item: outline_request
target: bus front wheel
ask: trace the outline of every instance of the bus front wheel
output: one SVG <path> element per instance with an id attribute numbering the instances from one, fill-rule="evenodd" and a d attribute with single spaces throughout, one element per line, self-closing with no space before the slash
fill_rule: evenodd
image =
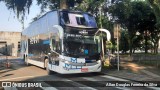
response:
<path id="1" fill-rule="evenodd" d="M 52 73 L 52 72 L 49 68 L 48 63 L 48 59 L 45 59 L 45 67 L 48 74 L 49 75 L 53 74 Z"/>

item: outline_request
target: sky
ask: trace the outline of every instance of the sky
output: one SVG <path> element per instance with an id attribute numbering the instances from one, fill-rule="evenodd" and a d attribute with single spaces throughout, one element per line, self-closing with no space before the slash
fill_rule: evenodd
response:
<path id="1" fill-rule="evenodd" d="M 12 10 L 8 10 L 6 6 L 5 7 L 5 3 L 1 2 L 0 3 L 0 12 L 1 10 L 0 15 L 0 31 L 6 31 L 17 32 L 21 32 L 22 30 L 22 23 L 21 25 L 20 21 L 18 21 L 17 16 Z M 27 13 L 25 18 L 24 25 L 25 28 L 28 27 L 29 23 L 32 22 L 32 19 L 37 16 L 40 12 L 40 7 L 36 4 L 36 0 L 32 0 L 35 2 L 33 2 L 31 8 L 30 7 L 30 12 L 28 15 Z"/>

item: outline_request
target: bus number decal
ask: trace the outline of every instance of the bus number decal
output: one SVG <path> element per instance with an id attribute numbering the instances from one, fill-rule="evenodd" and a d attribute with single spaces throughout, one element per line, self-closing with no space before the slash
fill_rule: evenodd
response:
<path id="1" fill-rule="evenodd" d="M 82 69 L 82 66 L 73 66 L 69 64 L 66 64 L 66 62 L 63 68 L 64 68 L 64 69 L 69 71 L 71 69 Z M 71 58 L 71 62 L 73 63 L 77 63 L 77 58 Z"/>
<path id="2" fill-rule="evenodd" d="M 64 67 L 63 68 L 68 71 L 69 71 L 70 68 L 71 70 L 71 65 L 70 64 L 66 64 L 66 62 Z"/>

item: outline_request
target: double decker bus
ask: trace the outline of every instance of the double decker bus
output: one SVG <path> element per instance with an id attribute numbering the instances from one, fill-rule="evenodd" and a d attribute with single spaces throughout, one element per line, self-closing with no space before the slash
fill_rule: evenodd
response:
<path id="1" fill-rule="evenodd" d="M 102 64 L 101 57 L 100 52 L 101 54 L 101 41 L 100 36 L 96 35 L 96 32 L 98 32 L 98 28 L 95 19 L 91 14 L 84 12 L 77 11 L 63 10 L 55 10 L 47 13 L 37 20 L 33 22 L 29 25 L 29 27 L 22 31 L 21 50 L 21 54 L 27 65 L 30 64 L 38 66 L 46 69 L 50 75 L 52 71 L 63 74 L 81 73 L 96 72 L 100 72 Z"/>

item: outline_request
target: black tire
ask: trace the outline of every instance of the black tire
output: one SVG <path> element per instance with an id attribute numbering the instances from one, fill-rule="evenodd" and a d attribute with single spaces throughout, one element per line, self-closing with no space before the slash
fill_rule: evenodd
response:
<path id="1" fill-rule="evenodd" d="M 25 57 L 26 58 L 24 54 L 23 56 L 23 60 L 25 61 Z"/>
<path id="2" fill-rule="evenodd" d="M 92 72 L 92 74 L 96 76 L 97 75 L 101 75 L 103 73 L 99 72 Z"/>
<path id="3" fill-rule="evenodd" d="M 26 55 L 24 55 L 24 59 L 25 65 L 29 66 L 30 64 L 27 62 L 28 60 Z"/>
<path id="4" fill-rule="evenodd" d="M 52 73 L 52 72 L 53 71 L 49 70 L 48 63 L 48 59 L 45 59 L 45 67 L 48 74 L 49 75 L 53 74 Z"/>

